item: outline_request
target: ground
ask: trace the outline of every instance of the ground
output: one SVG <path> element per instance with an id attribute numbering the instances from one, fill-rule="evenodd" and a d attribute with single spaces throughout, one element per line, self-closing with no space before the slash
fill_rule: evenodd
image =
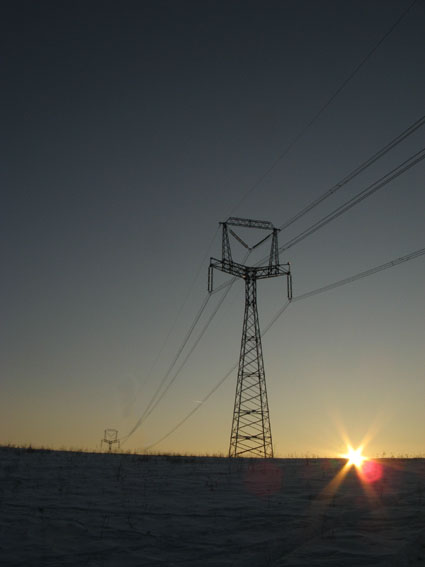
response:
<path id="1" fill-rule="evenodd" d="M 370 476 L 368 483 L 362 483 L 355 469 L 351 468 L 338 487 L 335 479 L 346 461 L 338 459 L 277 459 L 269 461 L 200 457 L 158 456 L 44 451 L 4 448 L 0 452 L 0 564 L 5 567 L 24 566 L 156 567 L 163 566 L 308 566 L 425 566 L 425 459 L 387 459 L 378 461 L 379 474 Z"/>

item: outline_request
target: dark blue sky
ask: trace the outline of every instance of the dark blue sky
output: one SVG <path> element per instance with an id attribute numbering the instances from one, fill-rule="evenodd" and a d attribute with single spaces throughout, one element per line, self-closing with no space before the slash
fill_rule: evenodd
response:
<path id="1" fill-rule="evenodd" d="M 130 429 L 160 381 L 206 293 L 207 255 L 219 255 L 219 239 L 208 249 L 219 222 L 231 214 L 269 220 L 278 226 L 425 113 L 425 3 L 419 0 L 322 115 L 255 190 L 251 188 L 410 5 L 410 0 L 244 2 L 240 1 L 48 2 L 14 2 L 2 7 L 2 220 L 1 224 L 2 284 L 2 441 L 94 446 L 105 427 L 117 427 L 124 433 Z M 311 439 L 311 431 L 332 424 L 328 414 L 340 414 L 359 438 L 379 414 L 398 416 L 376 441 L 376 450 L 423 451 L 424 418 L 416 400 L 423 399 L 424 264 L 420 259 L 328 295 L 292 307 L 264 344 L 274 434 L 280 452 L 334 450 L 329 434 Z M 424 247 L 424 162 L 281 258 L 293 264 L 295 291 L 300 293 Z M 243 306 L 240 285 L 166 398 L 131 441 L 137 448 L 156 440 L 209 391 L 237 357 Z M 186 450 L 227 450 L 235 377 L 163 449 Z M 424 131 L 420 131 L 279 239 L 284 241 L 425 146 Z M 282 304 L 281 285 L 265 281 L 259 288 L 264 324 Z M 158 364 L 148 373 L 180 309 L 187 298 Z"/>

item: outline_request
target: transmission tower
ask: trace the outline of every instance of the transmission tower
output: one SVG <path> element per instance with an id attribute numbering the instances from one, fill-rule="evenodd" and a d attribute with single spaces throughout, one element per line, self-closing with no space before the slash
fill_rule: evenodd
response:
<path id="1" fill-rule="evenodd" d="M 249 456 L 248 455 L 267 458 L 273 456 L 273 447 L 260 331 L 257 304 L 257 279 L 262 279 L 286 275 L 288 299 L 292 299 L 292 282 L 289 264 L 279 264 L 278 231 L 271 222 L 231 217 L 222 224 L 222 261 L 211 257 L 208 278 L 208 288 L 210 293 L 213 289 L 213 268 L 245 280 L 245 307 L 237 382 L 229 451 L 229 457 Z M 262 266 L 248 266 L 233 261 L 230 243 L 230 235 L 247 249 L 251 251 L 271 237 L 270 255 L 268 265 Z M 268 234 L 251 247 L 229 226 L 266 230 Z"/>
<path id="2" fill-rule="evenodd" d="M 101 441 L 101 448 L 102 450 L 103 444 L 107 444 L 109 449 L 108 451 L 110 454 L 112 447 L 112 445 L 117 444 L 119 450 L 120 448 L 120 441 L 118 437 L 118 430 L 114 429 L 105 429 L 104 432 L 104 437 Z"/>

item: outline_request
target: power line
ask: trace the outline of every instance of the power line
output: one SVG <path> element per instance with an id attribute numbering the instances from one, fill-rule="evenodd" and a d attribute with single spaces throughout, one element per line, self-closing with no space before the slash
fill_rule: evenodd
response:
<path id="1" fill-rule="evenodd" d="M 343 214 L 362 201 L 370 196 L 393 180 L 401 175 L 420 162 L 425 158 L 425 147 L 418 152 L 400 164 L 392 170 L 364 189 L 345 203 L 341 205 L 298 235 L 294 237 L 286 243 L 279 247 L 279 252 L 286 250 L 297 244 L 315 232 Z"/>
<path id="2" fill-rule="evenodd" d="M 425 147 L 418 152 L 400 164 L 395 168 L 361 191 L 345 203 L 336 208 L 330 213 L 278 248 L 280 252 L 287 250 L 300 242 L 346 212 L 359 203 L 370 196 L 396 178 L 421 161 L 425 158 Z M 280 230 L 284 229 L 300 218 L 309 211 L 334 193 L 387 153 L 392 149 L 425 124 L 425 115 L 412 124 L 367 160 L 351 172 L 344 178 L 315 200 L 293 217 L 280 226 Z M 178 352 L 167 374 L 164 378 L 154 396 L 155 397 L 174 366 L 189 338 L 193 328 L 191 328 L 189 335 Z M 232 280 L 223 283 L 210 293 L 216 293 L 229 286 L 234 281 Z M 260 245 L 267 240 L 268 236 L 259 243 Z M 265 258 L 262 258 L 258 263 L 264 262 Z"/>
<path id="3" fill-rule="evenodd" d="M 425 114 L 389 142 L 364 162 L 354 169 L 341 180 L 327 190 L 321 195 L 315 199 L 281 225 L 279 227 L 279 231 L 286 229 L 313 209 L 345 186 L 348 183 L 385 155 L 421 127 L 425 124 Z M 262 244 L 270 238 L 268 234 L 264 239 L 257 244 L 254 248 Z"/>
<path id="4" fill-rule="evenodd" d="M 192 333 L 195 327 L 206 307 L 211 295 L 207 293 L 192 323 L 172 362 L 169 366 L 167 371 L 154 393 L 141 416 L 127 435 L 123 438 L 122 443 L 128 439 L 138 428 L 142 423 L 147 413 L 155 401 L 168 377 L 175 365 L 181 353 L 189 340 Z"/>
<path id="5" fill-rule="evenodd" d="M 279 252 L 286 251 L 306 238 L 319 230 L 349 210 L 356 205 L 372 195 L 376 192 L 420 162 L 425 158 L 425 147 L 416 153 L 371 184 L 362 190 L 350 199 L 297 235 L 279 247 Z M 212 293 L 216 293 L 226 288 L 231 282 L 228 280 L 216 288 Z M 259 265 L 267 259 L 263 257 L 254 265 Z M 259 244 L 264 243 L 267 238 L 266 236 Z"/>
<path id="6" fill-rule="evenodd" d="M 288 155 L 292 149 L 306 133 L 345 88 L 354 77 L 366 63 L 385 41 L 408 14 L 418 0 L 413 0 L 413 2 L 408 6 L 374 46 L 339 86 L 326 102 L 312 118 L 292 139 L 283 151 L 267 169 L 248 190 L 235 206 L 231 210 L 228 216 L 231 216 L 236 209 L 240 206 L 274 169 L 282 159 Z"/>
<path id="7" fill-rule="evenodd" d="M 280 316 L 286 311 L 291 304 L 293 300 L 293 299 L 285 302 L 284 304 L 274 316 L 271 320 L 262 331 L 262 336 L 264 336 L 275 323 Z"/>
<path id="8" fill-rule="evenodd" d="M 394 170 L 387 175 L 390 177 L 385 176 L 344 205 L 335 210 L 320 221 L 278 249 L 285 250 L 299 242 L 348 210 L 353 206 L 373 193 L 399 175 L 423 159 L 425 156 L 421 156 L 415 161 L 399 171 Z M 363 164 L 354 170 L 340 182 L 282 225 L 280 229 L 286 228 L 339 189 L 385 154 L 425 123 L 425 116 L 420 119 Z M 385 40 L 408 13 L 417 0 L 414 0 L 396 21 L 381 39 L 340 86 L 331 97 L 300 133 L 296 136 L 285 150 L 251 189 L 239 204 L 258 186 L 265 177 L 289 151 L 326 109 Z M 194 345 L 175 375 L 162 393 L 156 398 L 187 343 L 211 295 L 207 295 L 201 308 L 167 372 L 154 394 L 143 414 L 132 431 L 128 434 L 127 438 L 139 427 L 144 417 L 149 415 L 158 404 L 174 381 L 196 346 L 199 342 L 219 308 L 216 308 Z M 216 292 L 228 286 L 229 281 L 216 289 Z M 406 160 L 405 165 L 410 161 Z M 222 304 L 223 298 L 218 307 Z"/>
<path id="9" fill-rule="evenodd" d="M 291 303 L 304 300 L 308 298 L 349 284 L 377 273 L 414 259 L 421 256 L 425 255 L 425 248 L 418 250 L 370 269 L 366 270 L 354 275 L 337 281 L 294 297 L 291 302 L 286 302 L 280 310 L 275 315 L 263 331 L 263 336 L 269 331 L 279 318 L 287 309 Z M 198 405 L 194 408 L 183 418 L 167 433 L 155 442 L 145 447 L 147 450 L 159 444 L 174 433 L 178 429 L 204 405 L 208 400 L 230 376 L 239 364 L 236 362 L 229 370 L 216 384 L 213 388 L 202 400 Z"/>
<path id="10" fill-rule="evenodd" d="M 207 321 L 191 348 L 188 352 L 172 378 L 167 385 L 163 391 L 157 399 L 151 406 L 149 410 L 146 410 L 140 421 L 139 426 L 145 421 L 154 410 L 161 401 L 181 371 L 184 367 L 205 333 L 227 296 L 230 291 L 232 286 L 229 286 L 224 294 L 223 294 L 214 310 Z"/>
<path id="11" fill-rule="evenodd" d="M 349 173 L 349 174 L 336 184 L 310 203 L 296 214 L 280 225 L 279 230 L 283 230 L 287 228 L 300 218 L 317 206 L 344 186 L 350 181 L 369 167 L 421 127 L 425 124 L 425 115 L 424 115 L 416 121 L 372 156 Z"/>
<path id="12" fill-rule="evenodd" d="M 286 243 L 279 247 L 279 252 L 285 251 L 297 244 L 349 210 L 359 203 L 372 195 L 376 192 L 420 162 L 425 158 L 425 147 L 421 150 L 400 164 L 376 181 L 365 188 L 356 195 L 324 217 Z M 388 144 L 351 173 L 338 184 L 316 200 L 313 204 L 309 205 L 308 210 L 326 198 L 335 191 L 377 160 L 425 123 L 425 116 L 423 116 Z M 178 352 L 170 368 L 174 367 L 176 362 L 188 340 L 199 317 L 195 321 L 190 331 L 189 335 Z M 217 287 L 213 294 L 229 286 L 229 281 Z M 169 371 L 161 383 L 155 395 L 158 393 L 169 374 Z M 301 210 L 297 218 L 305 214 Z M 174 376 L 166 391 L 174 380 L 176 376 Z M 257 264 L 261 263 L 267 258 L 263 258 Z M 149 411 L 149 406 L 145 412 Z M 263 239 L 262 243 L 267 239 Z M 195 345 L 199 342 L 200 338 Z M 162 399 L 163 395 L 159 398 Z"/>
<path id="13" fill-rule="evenodd" d="M 225 375 L 203 399 L 198 405 L 194 408 L 180 421 L 166 434 L 154 443 L 144 448 L 149 449 L 157 445 L 174 433 L 178 429 L 193 415 L 199 410 L 201 406 L 205 404 L 208 400 L 231 375 L 233 371 L 237 368 L 239 362 L 236 362 L 229 370 Z"/>
<path id="14" fill-rule="evenodd" d="M 293 298 L 294 303 L 308 298 L 337 288 L 351 283 L 382 271 L 393 267 L 421 256 L 425 254 L 425 248 L 423 248 L 404 256 L 400 257 L 396 259 L 357 274 L 332 283 L 302 294 Z"/>
<path id="15" fill-rule="evenodd" d="M 141 424 L 145 416 L 155 399 L 172 369 L 176 363 L 181 352 L 187 343 L 195 326 L 206 306 L 210 297 L 208 293 L 204 298 L 204 299 L 198 312 L 195 316 L 195 318 L 177 354 L 174 358 L 166 373 L 146 407 L 142 415 L 136 423 L 132 430 L 126 436 L 121 439 L 122 443 L 126 442 L 129 438 Z M 215 232 L 211 240 L 203 257 L 187 294 L 181 305 L 157 355 L 149 370 L 144 382 L 146 384 L 159 360 L 162 353 L 188 300 L 191 295 L 194 286 L 206 259 L 209 256 L 211 248 L 219 231 L 219 226 Z"/>
<path id="16" fill-rule="evenodd" d="M 219 231 L 219 226 L 215 232 L 213 237 L 211 240 L 203 257 L 187 294 L 185 298 L 181 304 L 179 309 L 169 330 L 157 355 L 155 359 L 148 372 L 145 382 L 146 383 L 150 377 L 160 358 L 182 312 L 189 298 L 192 294 L 194 286 L 204 265 L 205 260 L 207 259 L 210 254 L 210 251 Z"/>
<path id="17" fill-rule="evenodd" d="M 154 410 L 163 398 L 187 362 L 189 358 L 202 338 L 228 294 L 236 278 L 232 278 L 230 284 L 212 313 L 189 351 L 183 361 L 170 381 L 165 387 L 161 393 L 160 392 L 189 340 L 212 294 L 211 291 L 207 294 L 186 335 L 166 373 L 162 379 L 155 392 L 142 414 L 128 434 L 121 440 L 122 444 L 128 440 L 131 435 L 138 429 Z M 249 250 L 242 261 L 245 262 L 250 254 Z"/>

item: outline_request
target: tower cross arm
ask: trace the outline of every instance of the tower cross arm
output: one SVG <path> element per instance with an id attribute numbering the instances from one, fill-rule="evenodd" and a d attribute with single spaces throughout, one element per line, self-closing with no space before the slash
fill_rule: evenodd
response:
<path id="1" fill-rule="evenodd" d="M 238 226 L 250 228 L 256 228 L 260 229 L 273 230 L 274 228 L 272 223 L 268 221 L 248 219 L 244 218 L 234 217 L 229 217 L 226 222 L 226 224 L 234 226 Z"/>
<path id="2" fill-rule="evenodd" d="M 284 275 L 290 275 L 290 264 L 275 264 L 271 265 L 254 267 L 255 266 L 247 266 L 234 262 L 225 261 L 211 258 L 210 263 L 210 269 L 215 268 L 231 275 L 245 279 L 249 278 L 262 279 Z"/>
<path id="3" fill-rule="evenodd" d="M 252 268 L 248 268 L 249 271 L 253 271 L 253 275 L 254 275 L 256 279 L 263 279 L 267 278 L 280 276 L 285 275 L 290 275 L 290 264 L 274 264 L 272 265 Z"/>
<path id="4" fill-rule="evenodd" d="M 214 258 L 210 258 L 210 272 L 214 268 L 234 276 L 244 278 L 245 276 L 245 272 L 246 266 L 242 264 L 236 262 L 232 262 L 224 260 L 219 260 Z"/>

